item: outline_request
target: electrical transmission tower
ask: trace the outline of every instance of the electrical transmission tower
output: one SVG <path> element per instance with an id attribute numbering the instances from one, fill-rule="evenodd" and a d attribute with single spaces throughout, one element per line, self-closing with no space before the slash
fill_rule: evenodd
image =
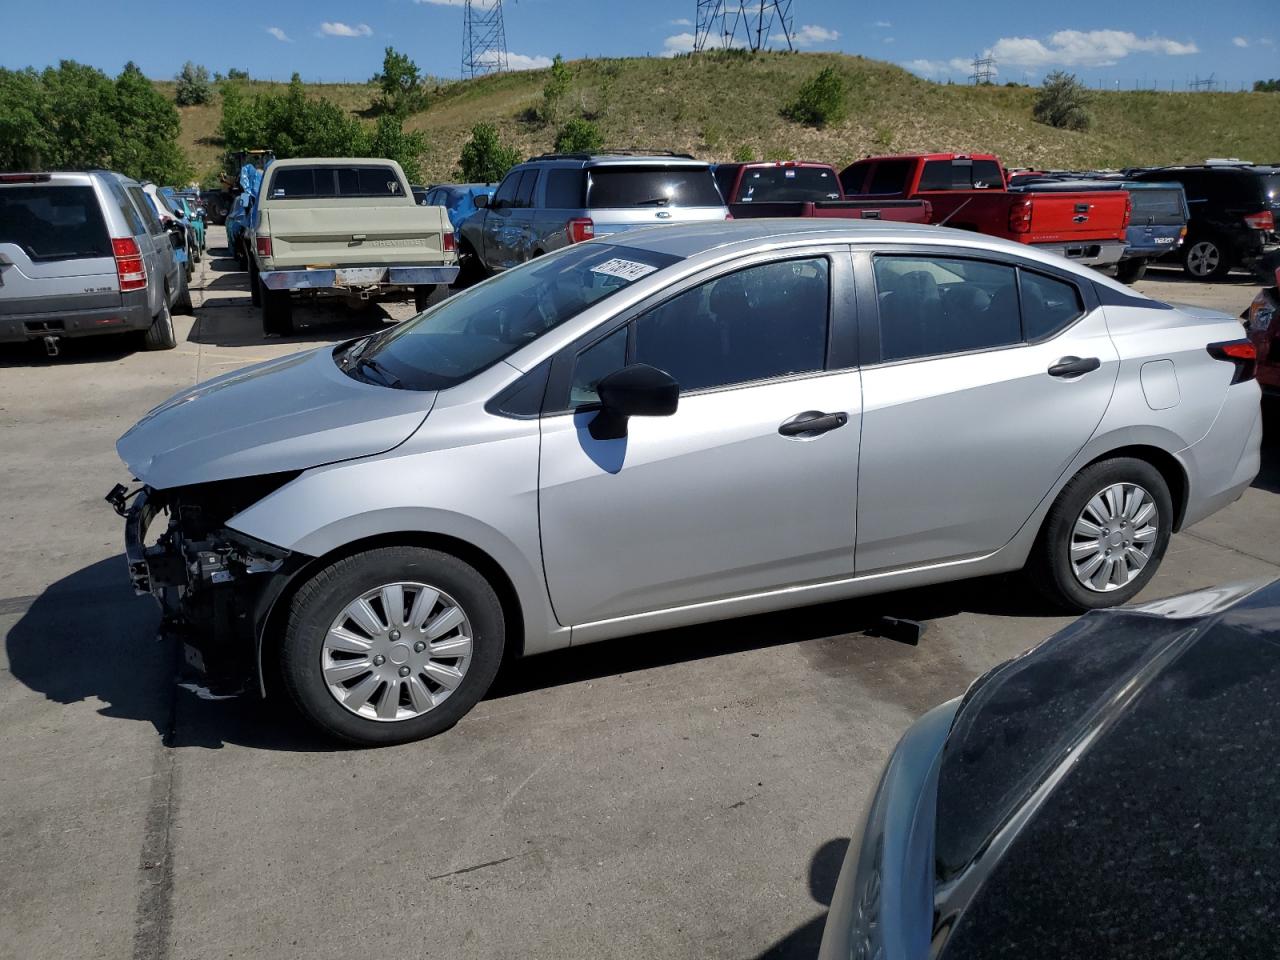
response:
<path id="1" fill-rule="evenodd" d="M 1217 82 L 1215 78 L 1215 74 L 1210 74 L 1206 79 L 1200 79 L 1197 73 L 1197 78 L 1189 84 L 1189 87 L 1197 92 L 1212 92 L 1216 90 Z"/>
<path id="2" fill-rule="evenodd" d="M 989 55 L 983 57 L 976 54 L 971 63 L 975 71 L 968 77 L 975 85 L 993 84 L 996 73 L 996 59 Z"/>
<path id="3" fill-rule="evenodd" d="M 694 51 L 702 51 L 710 47 L 741 47 L 755 51 L 766 49 L 772 34 L 780 34 L 788 50 L 793 50 L 794 21 L 792 11 L 792 0 L 697 0 Z"/>
<path id="4" fill-rule="evenodd" d="M 496 72 L 505 72 L 508 68 L 502 5 L 502 0 L 465 0 L 463 49 L 462 54 L 462 78 L 468 79 Z"/>

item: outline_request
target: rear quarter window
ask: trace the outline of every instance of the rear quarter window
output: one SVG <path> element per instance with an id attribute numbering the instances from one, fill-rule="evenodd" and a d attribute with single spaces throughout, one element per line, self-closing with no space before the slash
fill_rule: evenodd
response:
<path id="1" fill-rule="evenodd" d="M 588 174 L 587 207 L 599 209 L 610 209 L 644 207 L 705 207 L 723 206 L 723 201 L 708 166 L 694 167 L 685 166 L 655 167 L 602 166 L 591 169 Z"/>
<path id="2" fill-rule="evenodd" d="M 544 191 L 544 206 L 553 209 L 578 209 L 584 207 L 584 174 L 582 170 L 568 169 L 553 169 L 548 172 L 547 182 Z"/>
<path id="3" fill-rule="evenodd" d="M 0 188 L 0 243 L 14 243 L 33 261 L 52 261 L 112 256 L 110 239 L 95 191 L 89 186 L 40 185 Z"/>

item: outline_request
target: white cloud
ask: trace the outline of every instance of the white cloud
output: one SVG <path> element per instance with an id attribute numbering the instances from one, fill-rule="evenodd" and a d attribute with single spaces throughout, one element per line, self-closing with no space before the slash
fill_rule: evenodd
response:
<path id="1" fill-rule="evenodd" d="M 886 44 L 891 44 L 895 42 L 895 37 L 884 37 L 881 41 Z"/>
<path id="2" fill-rule="evenodd" d="M 1272 46 L 1274 42 L 1271 38 L 1260 38 L 1258 41 L 1259 44 L 1266 46 Z"/>
<path id="3" fill-rule="evenodd" d="M 970 58 L 957 57 L 946 60 L 916 59 L 902 62 L 902 66 L 926 77 L 934 77 L 959 73 L 966 76 L 974 70 Z"/>
<path id="4" fill-rule="evenodd" d="M 1246 48 L 1250 45 L 1248 39 L 1240 36 L 1235 36 L 1232 40 L 1233 45 L 1239 48 Z"/>
<path id="5" fill-rule="evenodd" d="M 284 42 L 293 42 L 283 29 L 276 26 L 270 26 L 265 28 L 267 33 L 279 41 Z"/>
<path id="6" fill-rule="evenodd" d="M 328 36 L 348 38 L 367 37 L 373 34 L 372 30 L 365 22 L 353 26 L 342 22 L 323 22 L 320 27 L 320 34 Z"/>
<path id="7" fill-rule="evenodd" d="M 678 18 L 668 21 L 668 24 L 674 26 L 692 26 L 694 25 L 692 21 L 686 18 Z"/>
<path id="8" fill-rule="evenodd" d="M 1134 53 L 1148 53 L 1176 56 L 1199 53 L 1195 42 L 1182 42 L 1158 36 L 1141 38 L 1130 32 L 1114 30 L 1098 30 L 1090 31 L 1064 30 L 1052 34 L 1045 42 L 1031 37 L 1008 37 L 999 39 L 988 51 L 998 62 L 1022 66 L 1040 67 L 1048 65 L 1079 66 L 1109 66 Z"/>
<path id="9" fill-rule="evenodd" d="M 803 25 L 792 33 L 792 41 L 797 47 L 830 42 L 837 40 L 840 32 L 816 25 Z"/>
<path id="10" fill-rule="evenodd" d="M 692 52 L 695 44 L 695 35 L 687 31 L 664 38 L 663 56 L 674 56 L 684 53 Z M 708 41 L 711 46 L 718 45 L 719 36 L 711 36 Z"/>
<path id="11" fill-rule="evenodd" d="M 505 56 L 508 70 L 514 71 L 549 68 L 553 62 L 552 58 L 540 55 L 532 56 L 506 51 Z M 496 62 L 499 55 L 495 53 L 482 58 L 481 62 Z"/>
<path id="12" fill-rule="evenodd" d="M 875 22 L 874 26 L 878 28 L 885 29 L 892 28 L 893 24 L 890 22 L 885 20 L 881 20 Z"/>

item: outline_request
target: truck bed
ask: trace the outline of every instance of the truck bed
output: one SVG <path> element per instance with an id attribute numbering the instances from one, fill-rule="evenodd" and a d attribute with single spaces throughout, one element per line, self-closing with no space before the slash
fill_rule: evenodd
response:
<path id="1" fill-rule="evenodd" d="M 729 210 L 734 219 L 787 218 L 836 218 L 882 220 L 898 222 L 928 223 L 931 215 L 928 201 L 914 200 L 873 201 L 869 200 L 822 200 L 818 201 L 778 202 L 754 202 L 729 204 Z"/>

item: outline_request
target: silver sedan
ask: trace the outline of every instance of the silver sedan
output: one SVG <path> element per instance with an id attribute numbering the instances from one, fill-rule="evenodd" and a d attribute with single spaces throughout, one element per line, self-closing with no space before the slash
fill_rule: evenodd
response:
<path id="1" fill-rule="evenodd" d="M 663 227 L 577 244 L 499 275 L 383 333 L 261 364 L 194 387 L 148 413 L 117 445 L 141 490 L 112 494 L 127 519 L 126 546 L 135 588 L 160 598 L 167 627 L 212 687 L 240 688 L 276 675 L 303 713 L 331 735 L 369 745 L 426 737 L 452 726 L 487 690 L 503 658 L 746 614 L 1024 568 L 1052 605 L 1079 610 L 1124 603 L 1153 577 L 1173 532 L 1236 500 L 1258 471 L 1261 424 L 1251 348 L 1233 317 L 1154 301 L 1054 255 L 969 233 L 878 222 L 759 221 Z"/>

